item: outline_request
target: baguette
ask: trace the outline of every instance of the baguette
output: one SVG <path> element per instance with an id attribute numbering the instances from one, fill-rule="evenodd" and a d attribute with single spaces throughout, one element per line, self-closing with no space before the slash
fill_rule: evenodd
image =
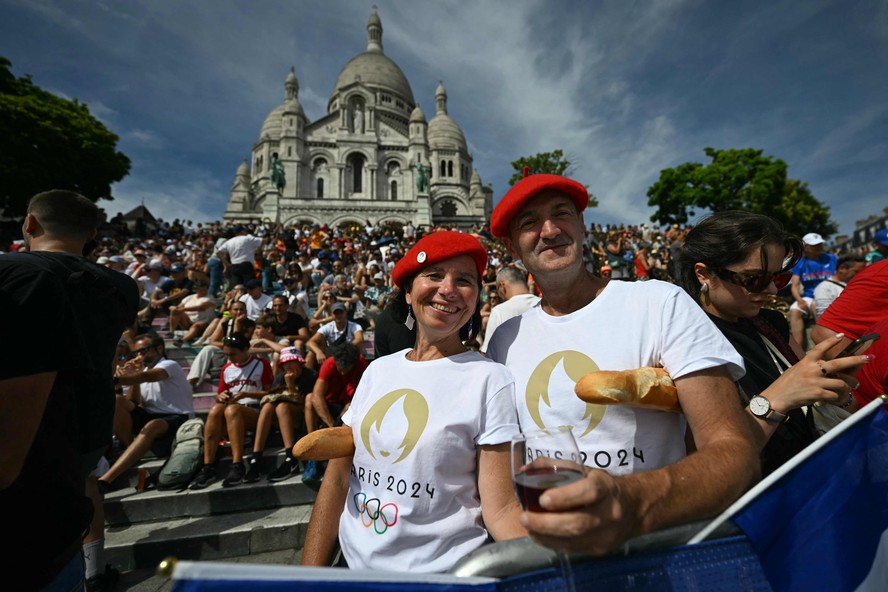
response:
<path id="1" fill-rule="evenodd" d="M 575 392 L 580 399 L 588 403 L 605 405 L 618 404 L 675 412 L 681 411 L 677 395 L 677 390 L 672 379 L 664 369 L 647 367 L 630 370 L 620 371 L 599 371 L 586 374 L 575 384 Z"/>
<path id="2" fill-rule="evenodd" d="M 313 432 L 300 439 L 293 447 L 293 455 L 300 460 L 309 461 L 321 461 L 350 456 L 355 453 L 355 447 L 351 427 L 343 426 L 337 427 L 320 429 Z"/>

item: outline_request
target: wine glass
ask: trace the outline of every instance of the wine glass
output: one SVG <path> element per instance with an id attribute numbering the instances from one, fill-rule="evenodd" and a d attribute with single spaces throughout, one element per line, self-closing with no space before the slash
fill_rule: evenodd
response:
<path id="1" fill-rule="evenodd" d="M 543 492 L 550 488 L 564 486 L 582 479 L 584 472 L 578 447 L 569 425 L 515 435 L 511 441 L 511 456 L 513 480 L 517 496 L 523 508 L 528 511 L 541 512 L 546 510 L 540 506 L 539 499 Z"/>
<path id="2" fill-rule="evenodd" d="M 569 426 L 562 426 L 516 435 L 511 439 L 511 455 L 513 482 L 519 502 L 526 511 L 545 512 L 539 502 L 540 497 L 547 489 L 564 486 L 582 479 L 585 473 L 577 443 Z M 575 588 L 572 570 L 567 555 L 561 552 L 557 552 L 566 590 L 573 592 Z"/>

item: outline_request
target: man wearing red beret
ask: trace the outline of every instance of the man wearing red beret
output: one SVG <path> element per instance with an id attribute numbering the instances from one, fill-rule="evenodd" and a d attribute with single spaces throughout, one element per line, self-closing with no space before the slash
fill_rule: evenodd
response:
<path id="1" fill-rule="evenodd" d="M 668 526 L 714 516 L 733 501 L 756 479 L 759 463 L 751 431 L 739 405 L 734 381 L 745 373 L 741 358 L 692 300 L 677 287 L 664 282 L 608 282 L 587 271 L 582 263 L 584 226 L 582 212 L 589 198 L 584 185 L 560 176 L 540 174 L 524 178 L 505 195 L 492 214 L 491 230 L 530 271 L 543 295 L 540 304 L 499 326 L 487 350 L 490 357 L 506 365 L 515 375 L 517 404 L 522 432 L 570 424 L 589 471 L 583 481 L 545 492 L 540 502 L 549 512 L 524 512 L 520 520 L 536 541 L 559 550 L 605 555 L 630 538 Z M 586 373 L 599 370 L 628 370 L 647 366 L 664 367 L 674 379 L 683 415 L 620 405 L 603 406 L 587 404 L 574 394 L 575 382 Z M 685 439 L 689 427 L 697 452 L 688 456 Z"/>

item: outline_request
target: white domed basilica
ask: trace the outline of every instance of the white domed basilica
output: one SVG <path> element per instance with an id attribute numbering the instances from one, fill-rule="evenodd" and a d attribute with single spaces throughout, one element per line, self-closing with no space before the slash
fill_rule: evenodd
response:
<path id="1" fill-rule="evenodd" d="M 243 162 L 238 168 L 224 217 L 238 222 L 259 218 L 286 223 L 308 222 L 321 224 L 398 222 L 419 225 L 456 223 L 460 228 L 485 222 L 492 210 L 492 188 L 482 186 L 460 126 L 447 114 L 447 95 L 442 83 L 435 92 L 435 115 L 429 122 L 415 101 L 410 85 L 400 68 L 383 53 L 381 20 L 374 10 L 367 25 L 368 39 L 367 50 L 351 59 L 340 72 L 327 105 L 327 115 L 310 123 L 298 99 L 299 83 L 292 68 L 284 83 L 284 102 L 269 113 L 253 146 L 251 163 Z"/>

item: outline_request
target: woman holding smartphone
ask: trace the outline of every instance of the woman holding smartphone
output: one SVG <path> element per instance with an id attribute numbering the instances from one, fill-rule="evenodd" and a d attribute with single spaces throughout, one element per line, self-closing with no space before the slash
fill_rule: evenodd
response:
<path id="1" fill-rule="evenodd" d="M 842 336 L 821 343 L 806 354 L 789 343 L 788 323 L 781 313 L 763 308 L 791 278 L 790 270 L 803 254 L 803 245 L 800 239 L 785 232 L 779 222 L 766 216 L 740 211 L 725 211 L 706 217 L 688 233 L 680 257 L 680 284 L 700 305 L 744 359 L 747 374 L 737 382 L 742 400 L 756 425 L 761 453 L 763 475 L 767 475 L 812 442 L 817 436 L 812 413 L 805 413 L 801 408 L 815 404 L 829 404 L 848 409 L 855 403 L 851 392 L 859 383 L 852 375 L 870 358 L 856 355 L 831 360 L 826 357 L 829 350 L 838 344 Z"/>

